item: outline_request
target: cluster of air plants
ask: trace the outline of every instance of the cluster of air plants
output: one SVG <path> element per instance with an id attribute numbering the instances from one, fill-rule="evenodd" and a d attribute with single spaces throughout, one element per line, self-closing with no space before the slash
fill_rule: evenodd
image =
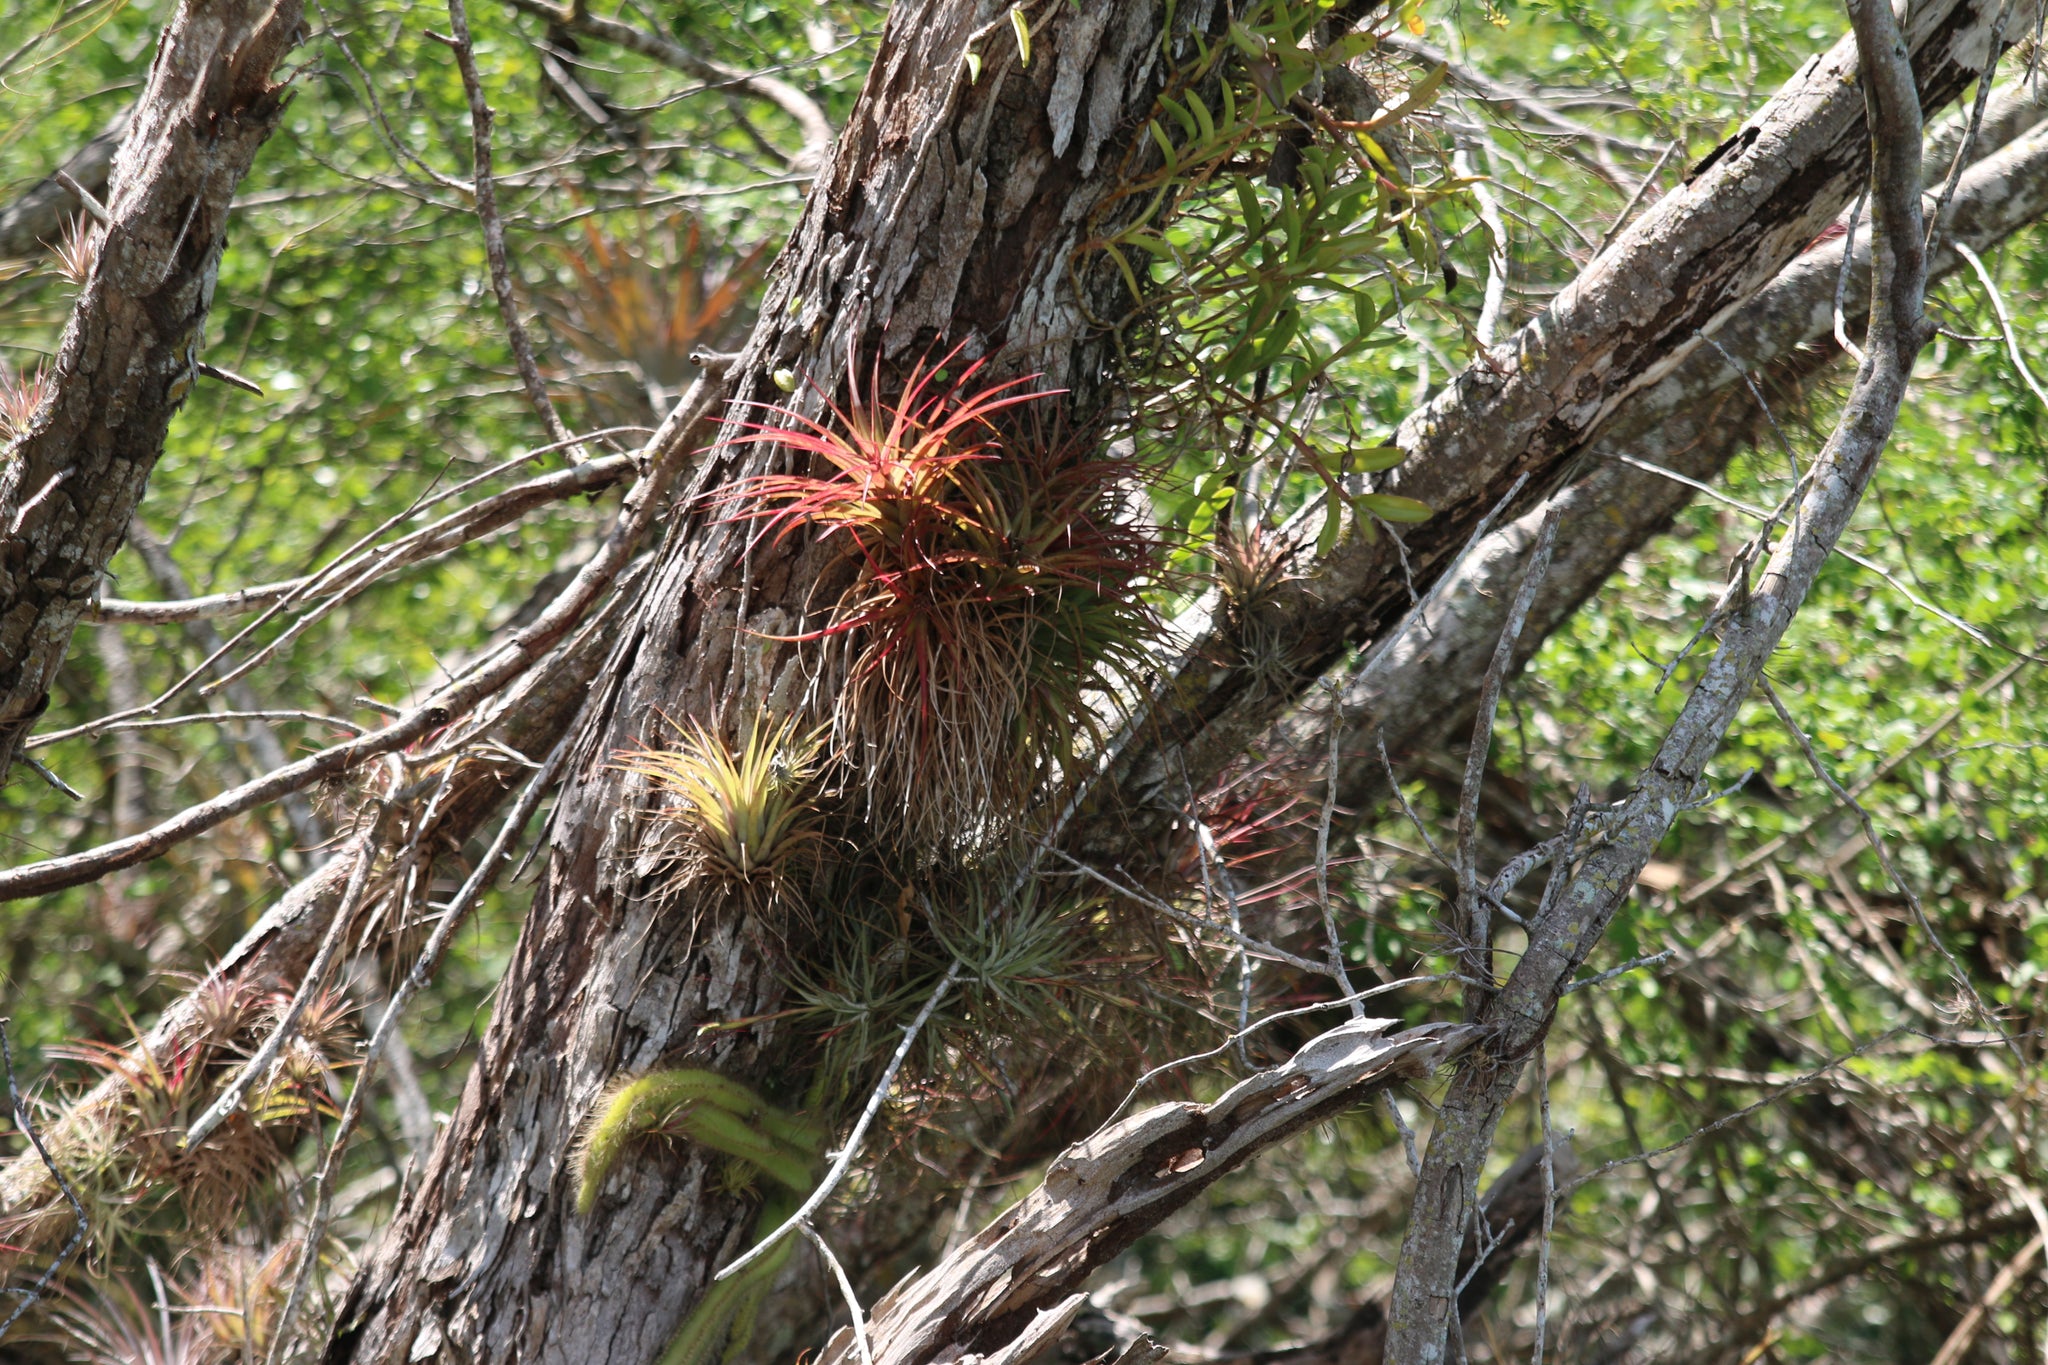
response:
<path id="1" fill-rule="evenodd" d="M 800 871 L 813 863 L 819 837 L 817 799 L 822 737 L 801 732 L 795 720 L 772 721 L 757 716 L 738 749 L 694 720 L 675 727 L 679 736 L 672 748 L 641 747 L 615 755 L 614 766 L 646 779 L 663 800 L 654 854 L 665 869 L 670 891 L 709 881 L 742 900 L 751 909 L 762 910 L 790 896 L 801 881 Z"/>
<path id="2" fill-rule="evenodd" d="M 47 1136 L 53 1158 L 86 1207 L 95 1247 L 102 1253 L 166 1227 L 214 1238 L 235 1224 L 250 1199 L 269 1188 L 272 1175 L 319 1118 L 334 1113 L 335 1070 L 349 1031 L 340 997 L 323 995 L 308 1004 L 293 1040 L 249 1091 L 244 1107 L 197 1145 L 184 1140 L 192 1122 L 210 1107 L 272 1030 L 289 1003 L 289 995 L 239 980 L 217 980 L 203 988 L 201 1011 L 190 1027 L 161 1048 L 87 1041 L 51 1048 L 52 1055 L 76 1061 L 116 1083 L 110 1099 L 79 1105 L 77 1118 Z M 47 1205 L 22 1211 L 8 1221 L 22 1225 L 70 1219 L 69 1208 L 54 1196 Z"/>
<path id="3" fill-rule="evenodd" d="M 172 1281 L 154 1261 L 149 1264 L 150 1292 L 147 1296 L 125 1275 L 108 1275 L 94 1282 L 89 1289 L 64 1289 L 48 1313 L 49 1338 L 73 1360 L 89 1365 L 222 1365 L 266 1357 L 272 1325 L 286 1296 L 298 1245 L 288 1241 L 271 1248 L 219 1247 L 201 1256 L 196 1280 Z"/>
<path id="4" fill-rule="evenodd" d="M 779 445 L 815 460 L 812 470 L 754 477 L 725 495 L 728 505 L 782 535 L 809 528 L 843 548 L 854 574 L 823 625 L 799 638 L 832 646 L 841 686 L 832 719 L 835 743 L 863 774 L 871 823 L 933 853 L 983 843 L 1074 762 L 1104 701 L 1136 683 L 1156 621 L 1140 592 L 1155 574 L 1156 542 L 1123 512 L 1136 478 L 1129 463 L 1101 452 L 1095 435 L 1020 409 L 1056 397 L 1020 379 L 977 387 L 978 361 L 949 381 L 945 369 L 919 363 L 894 400 L 859 395 L 821 420 L 775 408 L 780 423 L 755 423 L 748 440 Z"/>

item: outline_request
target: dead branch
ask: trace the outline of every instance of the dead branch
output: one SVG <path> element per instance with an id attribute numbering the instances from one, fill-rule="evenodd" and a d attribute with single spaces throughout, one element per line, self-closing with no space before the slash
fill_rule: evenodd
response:
<path id="1" fill-rule="evenodd" d="M 1397 1083 L 1426 1076 L 1465 1050 L 1478 1032 L 1466 1025 L 1428 1025 L 1389 1035 L 1391 1020 L 1356 1020 L 1311 1039 L 1288 1063 L 1247 1077 L 1211 1104 L 1169 1103 L 1112 1123 L 1054 1159 L 1041 1186 L 931 1270 L 892 1290 L 869 1314 L 869 1349 L 875 1365 L 923 1365 L 940 1358 L 1021 1365 L 1062 1333 L 1086 1301 L 1075 1289 L 1087 1276 L 1227 1172 L 1288 1137 Z M 842 1330 L 827 1347 L 820 1365 L 848 1365 L 852 1358 L 851 1330 Z"/>

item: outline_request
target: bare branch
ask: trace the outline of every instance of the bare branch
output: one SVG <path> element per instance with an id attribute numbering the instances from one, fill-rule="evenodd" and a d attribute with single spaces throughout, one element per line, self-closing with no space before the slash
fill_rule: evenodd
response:
<path id="1" fill-rule="evenodd" d="M 612 530 L 597 552 L 537 619 L 511 636 L 465 674 L 454 679 L 386 727 L 312 755 L 186 809 L 149 830 L 84 851 L 0 873 L 0 900 L 40 894 L 89 881 L 119 868 L 135 865 L 240 813 L 403 748 L 458 719 L 514 681 L 582 618 L 619 572 L 654 519 L 666 493 L 692 455 L 691 432 L 711 408 L 714 390 L 700 377 L 648 446 L 649 470 L 628 493 Z"/>
<path id="2" fill-rule="evenodd" d="M 870 1348 L 876 1365 L 911 1365 L 947 1352 L 975 1351 L 992 1360 L 1029 1360 L 1028 1344 L 1084 1301 L 1072 1290 L 1176 1208 L 1258 1153 L 1400 1081 L 1423 1078 L 1464 1050 L 1477 1032 L 1467 1026 L 1431 1025 L 1390 1034 L 1391 1020 L 1348 1021 L 1306 1043 L 1289 1063 L 1249 1076 L 1211 1104 L 1164 1104 L 1105 1126 L 1051 1162 L 1043 1185 L 931 1270 L 904 1283 L 879 1302 L 869 1315 Z M 849 1358 L 846 1343 L 834 1341 L 820 1365 L 843 1365 Z"/>
<path id="3" fill-rule="evenodd" d="M 704 80 L 742 88 L 781 107 L 802 130 L 804 149 L 791 160 L 792 169 L 808 174 L 820 170 L 836 136 L 820 105 L 794 86 L 775 77 L 745 71 L 703 57 L 666 38 L 612 19 L 589 13 L 584 4 L 572 3 L 559 8 L 542 0 L 508 0 L 516 8 L 573 32 L 618 46 Z"/>
<path id="4" fill-rule="evenodd" d="M 530 338 L 521 319 L 506 247 L 503 221 L 497 206 L 492 141 L 494 115 L 486 99 L 476 65 L 464 0 L 446 0 L 453 37 L 447 42 L 454 52 L 466 94 L 471 119 L 475 210 L 483 231 L 486 256 L 506 336 L 529 399 L 553 441 L 566 442 L 570 435 L 555 409 L 534 356 Z"/>

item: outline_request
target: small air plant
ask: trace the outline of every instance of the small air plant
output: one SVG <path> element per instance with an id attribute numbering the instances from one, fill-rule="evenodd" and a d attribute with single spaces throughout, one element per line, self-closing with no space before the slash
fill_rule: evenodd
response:
<path id="1" fill-rule="evenodd" d="M 0 362 L 0 441 L 10 441 L 26 433 L 35 416 L 53 387 L 51 378 L 43 365 L 39 364 L 32 374 L 13 369 Z"/>
<path id="2" fill-rule="evenodd" d="M 222 1355 L 213 1336 L 197 1317 L 173 1311 L 163 1278 L 151 1265 L 155 1303 L 148 1302 L 129 1279 L 110 1276 L 89 1297 L 66 1288 L 50 1311 L 54 1339 L 71 1359 L 86 1365 L 210 1365 Z"/>
<path id="3" fill-rule="evenodd" d="M 855 571 L 823 627 L 795 638 L 833 644 L 845 677 L 833 714 L 833 739 L 862 769 L 870 818 L 930 852 L 973 845 L 1010 819 L 1044 780 L 1073 762 L 1082 730 L 1095 725 L 1089 696 L 1113 693 L 1138 678 L 1156 621 L 1138 591 L 1155 568 L 1155 545 L 1119 511 L 1134 474 L 1126 462 L 1098 454 L 1094 440 L 1016 411 L 1060 392 L 1031 389 L 1029 377 L 976 387 L 979 360 L 947 383 L 945 368 L 958 354 L 914 367 L 899 397 L 832 407 L 825 421 L 775 407 L 782 423 L 754 423 L 744 440 L 776 444 L 817 458 L 818 472 L 763 475 L 740 483 L 722 499 L 783 536 L 806 526 L 841 544 Z"/>
<path id="4" fill-rule="evenodd" d="M 814 854 L 818 838 L 816 796 L 823 744 L 820 735 L 801 733 L 794 719 L 773 722 L 757 716 L 738 750 L 695 721 L 678 726 L 680 741 L 670 749 L 645 747 L 616 754 L 613 767 L 645 778 L 667 800 L 660 813 L 664 831 L 656 853 L 671 867 L 676 887 L 709 880 L 746 899 L 751 909 L 763 909 L 789 893 L 800 865 Z"/>
<path id="5" fill-rule="evenodd" d="M 1220 534 L 1212 549 L 1215 581 L 1221 594 L 1225 626 L 1237 656 L 1235 662 L 1247 671 L 1255 689 L 1278 690 L 1295 675 L 1294 650 L 1287 631 L 1275 616 L 1286 595 L 1300 578 L 1289 570 L 1293 551 L 1280 537 L 1255 523 L 1247 532 Z"/>
<path id="6" fill-rule="evenodd" d="M 74 286 L 84 286 L 98 259 L 103 233 L 99 225 L 87 215 L 80 214 L 72 219 L 57 242 L 47 244 L 52 254 L 54 267 L 58 274 Z"/>
<path id="7" fill-rule="evenodd" d="M 540 291 L 535 300 L 560 336 L 588 362 L 578 367 L 587 390 L 604 417 L 643 420 L 651 408 L 657 416 L 697 371 L 692 352 L 722 344 L 746 316 L 749 299 L 762 274 L 771 244 L 768 240 L 728 257 L 727 247 L 707 234 L 703 220 L 685 212 L 656 218 L 641 214 L 624 235 L 614 235 L 586 219 L 581 246 L 563 246 L 556 255 L 574 284 Z"/>

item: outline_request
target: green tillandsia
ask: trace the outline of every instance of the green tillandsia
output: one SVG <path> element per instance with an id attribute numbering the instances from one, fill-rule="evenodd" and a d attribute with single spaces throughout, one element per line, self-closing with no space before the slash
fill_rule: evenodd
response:
<path id="1" fill-rule="evenodd" d="M 801 1192 L 809 1188 L 825 1135 L 823 1128 L 766 1103 L 747 1087 L 705 1070 L 680 1069 L 653 1072 L 615 1083 L 597 1107 L 574 1156 L 578 1213 L 589 1214 L 607 1176 L 630 1143 L 655 1132 L 680 1136 L 753 1165 L 785 1187 Z"/>

